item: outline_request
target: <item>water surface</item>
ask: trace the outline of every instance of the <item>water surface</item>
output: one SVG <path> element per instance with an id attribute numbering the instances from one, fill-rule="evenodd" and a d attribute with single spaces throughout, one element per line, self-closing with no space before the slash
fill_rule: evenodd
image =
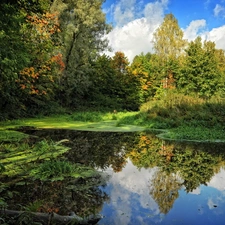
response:
<path id="1" fill-rule="evenodd" d="M 41 199 L 47 200 L 47 196 L 50 196 L 52 204 L 58 207 L 60 213 L 66 213 L 70 211 L 74 211 L 81 216 L 87 213 L 101 213 L 103 217 L 98 224 L 103 225 L 120 225 L 179 224 L 224 224 L 225 218 L 225 145 L 221 143 L 212 144 L 208 143 L 192 143 L 165 141 L 158 138 L 153 134 L 145 133 L 132 133 L 88 132 L 61 130 L 31 130 L 26 132 L 41 138 L 50 139 L 57 141 L 65 138 L 70 141 L 66 144 L 72 149 L 62 157 L 71 162 L 78 163 L 94 167 L 96 170 L 101 171 L 104 178 L 104 182 L 100 182 L 96 179 L 92 180 L 86 189 L 81 190 L 77 187 L 81 185 L 80 181 L 74 185 L 74 181 L 70 180 L 66 182 L 50 183 L 46 184 L 41 188 L 39 183 L 29 185 L 29 196 L 25 196 L 22 200 L 21 204 L 25 204 L 25 201 L 32 200 L 39 195 Z M 21 190 L 25 193 L 25 187 L 17 187 L 17 191 Z M 71 192 L 71 185 L 71 181 L 73 185 Z M 38 191 L 39 194 L 33 194 Z"/>

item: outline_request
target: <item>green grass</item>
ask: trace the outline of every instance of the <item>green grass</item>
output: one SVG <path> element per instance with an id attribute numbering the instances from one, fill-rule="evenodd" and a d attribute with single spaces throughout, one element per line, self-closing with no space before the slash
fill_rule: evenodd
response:
<path id="1" fill-rule="evenodd" d="M 138 125 L 132 124 L 123 124 L 120 122 L 123 118 L 131 116 L 138 114 L 138 112 L 117 112 L 119 113 L 109 112 L 105 113 L 99 112 L 77 112 L 70 115 L 59 115 L 50 117 L 36 118 L 32 118 L 14 121 L 5 123 L 1 122 L 2 128 L 17 128 L 21 126 L 28 126 L 40 128 L 68 129 L 81 130 L 98 131 L 121 132 L 126 132 L 143 131 L 145 128 Z"/>
<path id="2" fill-rule="evenodd" d="M 0 140 L 3 139 L 18 134 L 7 132 L 5 134 L 1 131 L 6 128 L 10 128 L 22 126 L 33 126 L 39 128 L 70 129 L 78 130 L 95 131 L 122 132 L 130 132 L 160 129 L 170 131 L 166 134 L 166 138 L 192 140 L 225 140 L 225 136 L 223 130 L 225 130 L 225 99 L 215 98 L 209 100 L 205 100 L 195 97 L 187 96 L 180 94 L 169 92 L 160 99 L 154 99 L 142 105 L 139 112 L 118 112 L 114 111 L 108 112 L 95 111 L 75 112 L 70 115 L 56 115 L 49 117 L 32 118 L 28 119 L 12 121 L 1 123 L 0 133 Z"/>

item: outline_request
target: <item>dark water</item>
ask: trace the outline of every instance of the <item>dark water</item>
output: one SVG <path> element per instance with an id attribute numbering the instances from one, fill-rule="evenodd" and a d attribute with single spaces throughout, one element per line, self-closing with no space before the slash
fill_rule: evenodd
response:
<path id="1" fill-rule="evenodd" d="M 72 148 L 64 157 L 70 162 L 79 163 L 93 167 L 102 172 L 104 183 L 97 178 L 76 183 L 72 180 L 45 184 L 38 182 L 30 182 L 23 186 L 10 187 L 23 192 L 14 201 L 22 201 L 21 204 L 40 199 L 51 202 L 53 208 L 59 208 L 59 213 L 65 213 L 73 211 L 82 216 L 88 213 L 99 213 L 103 215 L 98 225 L 120 225 L 179 224 L 190 225 L 209 224 L 225 224 L 225 145 L 221 143 L 212 144 L 176 142 L 166 141 L 157 138 L 154 134 L 144 133 L 119 133 L 83 132 L 63 130 L 32 130 L 26 132 L 43 138 L 58 141 L 65 138 L 70 141 L 66 144 Z M 85 181 L 84 189 L 78 189 Z"/>

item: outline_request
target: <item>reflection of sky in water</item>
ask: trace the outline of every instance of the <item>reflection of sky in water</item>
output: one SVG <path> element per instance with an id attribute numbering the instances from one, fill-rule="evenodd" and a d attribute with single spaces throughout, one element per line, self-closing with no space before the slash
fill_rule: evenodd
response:
<path id="1" fill-rule="evenodd" d="M 225 225 L 225 170 L 222 170 L 211 179 L 207 186 L 202 185 L 190 193 L 186 193 L 184 188 L 179 189 L 179 196 L 175 201 L 173 206 L 169 213 L 165 215 L 160 213 L 158 206 L 154 199 L 149 195 L 151 180 L 155 172 L 157 171 L 157 168 L 147 169 L 141 169 L 139 170 L 128 160 L 127 164 L 123 171 L 118 173 L 113 173 L 110 168 L 106 172 L 110 174 L 110 179 L 107 186 L 104 190 L 110 197 L 110 202 L 104 204 L 101 214 L 105 217 L 97 224 L 102 225 L 142 225 L 157 224 L 174 225 L 178 224 L 189 225 L 197 225 L 201 224 L 208 225 L 214 224 L 219 225 Z"/>

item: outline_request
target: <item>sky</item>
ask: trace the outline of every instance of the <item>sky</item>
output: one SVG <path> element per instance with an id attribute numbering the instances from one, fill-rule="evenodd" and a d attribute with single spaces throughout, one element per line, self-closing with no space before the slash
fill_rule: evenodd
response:
<path id="1" fill-rule="evenodd" d="M 153 52 L 153 46 L 152 42 L 153 34 L 157 28 L 161 25 L 166 14 L 171 13 L 174 15 L 178 22 L 179 26 L 184 32 L 184 38 L 190 41 L 194 40 L 197 36 L 201 36 L 203 40 L 211 41 L 215 42 L 217 48 L 225 50 L 225 0 L 186 0 L 188 1 L 180 0 L 106 0 L 102 7 L 106 15 L 107 23 L 112 24 L 113 28 L 111 32 L 107 36 L 110 45 L 113 51 L 105 53 L 111 56 L 117 51 L 123 51 L 131 63 L 135 56 L 142 53 Z"/>

